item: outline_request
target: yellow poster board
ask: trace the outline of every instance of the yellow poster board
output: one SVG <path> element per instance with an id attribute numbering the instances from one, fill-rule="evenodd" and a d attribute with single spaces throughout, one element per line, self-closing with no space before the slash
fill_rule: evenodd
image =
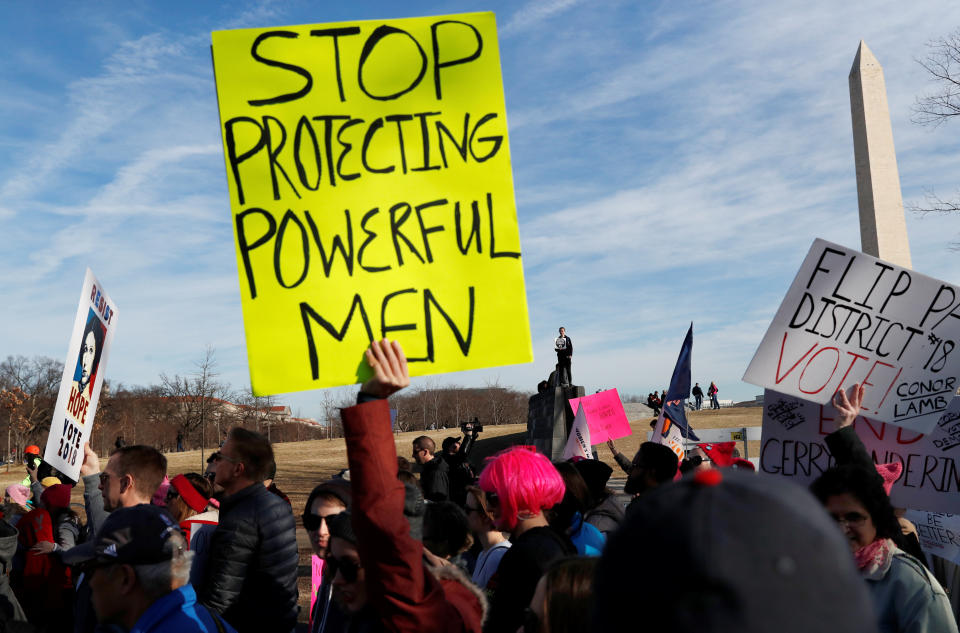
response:
<path id="1" fill-rule="evenodd" d="M 413 376 L 528 362 L 532 356 L 495 20 L 491 12 L 433 17 L 224 31 L 212 33 L 212 48 L 252 387 L 256 396 L 349 384 L 366 379 L 361 353 L 373 338 L 398 339 L 405 349 Z"/>

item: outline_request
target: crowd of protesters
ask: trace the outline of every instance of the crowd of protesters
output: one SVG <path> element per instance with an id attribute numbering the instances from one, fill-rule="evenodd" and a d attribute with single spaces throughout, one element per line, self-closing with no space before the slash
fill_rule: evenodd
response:
<path id="1" fill-rule="evenodd" d="M 289 632 L 296 630 L 299 613 L 297 513 L 312 551 L 325 562 L 308 623 L 311 633 L 397 632 L 548 633 L 598 631 L 957 632 L 956 615 L 947 594 L 927 565 L 912 527 L 895 513 L 886 494 L 898 473 L 893 465 L 876 466 L 851 428 L 863 395 L 859 386 L 835 397 L 837 428 L 826 440 L 838 465 L 821 474 L 808 491 L 779 479 L 756 476 L 750 462 L 712 449 L 688 452 L 683 460 L 664 445 L 645 441 L 631 460 L 607 443 L 627 478 L 622 495 L 607 487 L 614 469 L 595 459 L 556 462 L 526 446 L 513 446 L 475 465 L 469 456 L 482 429 L 478 420 L 460 425 L 464 434 L 444 439 L 439 450 L 430 436 L 414 439 L 409 459 L 397 454 L 387 398 L 409 384 L 407 363 L 398 343 L 374 342 L 364 355 L 374 374 L 359 391 L 356 405 L 341 410 L 349 468 L 334 479 L 317 482 L 302 508 L 294 508 L 274 481 L 277 467 L 270 442 L 258 433 L 234 427 L 203 473 L 183 473 L 168 480 L 166 458 L 153 447 L 119 444 L 105 463 L 86 445 L 80 475 L 86 521 L 70 508 L 72 485 L 27 450 L 27 482 L 7 487 L 0 532 L 0 631 Z"/>

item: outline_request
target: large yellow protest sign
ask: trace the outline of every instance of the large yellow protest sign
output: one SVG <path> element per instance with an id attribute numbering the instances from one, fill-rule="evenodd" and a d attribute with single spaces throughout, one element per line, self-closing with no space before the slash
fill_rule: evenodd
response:
<path id="1" fill-rule="evenodd" d="M 437 17 L 222 31 L 212 33 L 213 55 L 252 386 L 257 395 L 349 384 L 365 378 L 360 353 L 376 337 L 400 340 L 414 376 L 532 361 L 532 357 L 495 21 L 491 12 Z"/>

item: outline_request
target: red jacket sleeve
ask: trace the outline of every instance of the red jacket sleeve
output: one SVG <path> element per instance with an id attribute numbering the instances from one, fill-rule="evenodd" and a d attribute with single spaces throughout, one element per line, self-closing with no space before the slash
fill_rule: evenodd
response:
<path id="1" fill-rule="evenodd" d="M 368 596 L 387 631 L 418 633 L 441 631 L 464 630 L 461 616 L 446 599 L 439 581 L 425 569 L 422 558 L 423 544 L 410 536 L 409 524 L 403 514 L 405 499 L 404 487 L 397 477 L 397 453 L 391 429 L 388 401 L 376 400 L 341 410 L 341 416 L 346 440 L 352 492 L 352 523 L 358 539 L 358 551 L 364 570 Z"/>

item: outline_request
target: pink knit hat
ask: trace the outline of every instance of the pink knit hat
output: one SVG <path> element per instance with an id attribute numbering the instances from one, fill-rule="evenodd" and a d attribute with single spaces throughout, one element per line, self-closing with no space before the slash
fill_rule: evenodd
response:
<path id="1" fill-rule="evenodd" d="M 903 468 L 902 462 L 894 462 L 892 463 L 880 464 L 876 464 L 875 467 L 878 473 L 883 478 L 883 487 L 887 495 L 889 496 L 894 483 L 901 475 Z"/>
<path id="2" fill-rule="evenodd" d="M 6 493 L 15 504 L 26 507 L 29 499 L 30 490 L 25 485 L 19 484 L 14 484 L 6 487 Z"/>
<path id="3" fill-rule="evenodd" d="M 166 507 L 166 499 L 167 493 L 170 487 L 170 479 L 165 475 L 163 480 L 157 490 L 154 494 L 151 501 L 152 505 L 163 507 Z"/>

